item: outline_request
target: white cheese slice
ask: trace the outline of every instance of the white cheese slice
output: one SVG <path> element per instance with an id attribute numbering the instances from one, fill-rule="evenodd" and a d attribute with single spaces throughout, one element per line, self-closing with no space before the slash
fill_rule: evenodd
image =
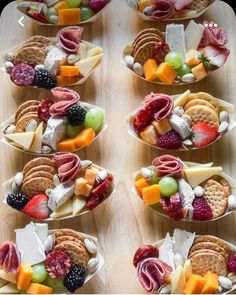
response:
<path id="1" fill-rule="evenodd" d="M 73 214 L 74 216 L 81 212 L 85 207 L 86 203 L 86 202 L 85 198 L 78 196 L 74 196 L 73 199 Z"/>
<path id="2" fill-rule="evenodd" d="M 43 135 L 43 142 L 44 144 L 50 146 L 55 152 L 57 149 L 57 144 L 65 138 L 65 123 L 63 119 L 55 118 L 50 118 L 47 123 L 47 127 L 44 134 Z"/>
<path id="3" fill-rule="evenodd" d="M 66 184 L 62 184 L 62 183 L 54 188 L 51 193 L 49 197 L 48 203 L 48 207 L 53 211 L 57 210 L 60 206 L 73 196 L 75 187 L 75 183 L 72 181 L 70 181 L 70 182 Z"/>
<path id="4" fill-rule="evenodd" d="M 198 168 L 193 167 L 191 168 L 185 168 L 184 170 L 186 178 L 189 184 L 194 188 L 214 175 L 217 175 L 221 173 L 222 171 L 222 167 L 208 167 L 210 168 L 204 167 L 196 167 Z"/>
<path id="5" fill-rule="evenodd" d="M 101 54 L 81 60 L 75 63 L 75 67 L 76 65 L 79 69 L 80 74 L 84 75 L 82 76 L 87 76 L 89 73 L 91 71 L 100 63 L 104 55 L 105 54 Z"/>
<path id="6" fill-rule="evenodd" d="M 70 199 L 66 201 L 66 202 L 50 215 L 50 216 L 52 219 L 61 218 L 63 217 L 72 215 L 73 209 L 73 202 L 71 197 Z"/>
<path id="7" fill-rule="evenodd" d="M 187 103 L 189 95 L 190 95 L 191 91 L 189 90 L 188 90 L 182 94 L 174 100 L 174 107 L 180 106 L 182 107 Z"/>
<path id="8" fill-rule="evenodd" d="M 165 239 L 165 241 L 163 243 L 159 248 L 159 259 L 171 266 L 173 270 L 175 270 L 174 255 L 175 255 L 173 247 L 173 244 L 170 236 L 168 232 Z"/>
<path id="9" fill-rule="evenodd" d="M 24 133 L 20 133 L 6 134 L 5 137 L 11 140 L 20 146 L 26 149 L 28 149 L 30 148 L 32 143 L 34 139 L 35 133 L 33 132 L 22 132 Z"/>
<path id="10" fill-rule="evenodd" d="M 37 153 L 41 153 L 42 149 L 42 143 L 43 127 L 43 122 L 41 122 L 37 128 L 35 132 L 35 134 L 33 142 L 29 150 L 30 152 Z"/>
<path id="11" fill-rule="evenodd" d="M 180 265 L 178 265 L 172 277 L 171 282 L 171 294 L 183 294 L 185 286 L 186 286 L 186 281 L 183 269 L 184 268 Z"/>
<path id="12" fill-rule="evenodd" d="M 49 72 L 50 72 L 52 76 L 56 76 L 58 74 L 60 66 L 66 64 L 67 60 L 67 55 L 65 51 L 57 47 L 53 48 L 52 48 L 47 55 L 47 56 L 44 63 L 44 69 Z"/>
<path id="13" fill-rule="evenodd" d="M 80 44 L 79 51 L 80 60 L 86 59 L 87 57 L 87 48 L 86 44 L 85 44 L 81 42 Z"/>
<path id="14" fill-rule="evenodd" d="M 87 51 L 87 58 L 95 56 L 103 53 L 103 49 L 100 47 L 94 47 L 96 48 L 92 48 Z"/>
<path id="15" fill-rule="evenodd" d="M 7 283 L 7 284 L 0 288 L 0 294 L 19 294 L 20 292 L 17 288 L 16 284 L 12 283 Z"/>
<path id="16" fill-rule="evenodd" d="M 166 43 L 168 44 L 171 51 L 175 51 L 179 53 L 184 57 L 186 52 L 185 37 L 184 29 L 184 25 L 182 24 L 168 24 L 166 27 Z"/>
<path id="17" fill-rule="evenodd" d="M 191 233 L 184 230 L 176 229 L 175 230 L 173 236 L 173 243 L 174 253 L 178 253 L 179 254 L 183 257 L 184 261 L 186 261 L 188 256 L 189 251 L 194 241 L 195 237 L 195 233 Z"/>
<path id="18" fill-rule="evenodd" d="M 183 269 L 186 281 L 188 281 L 192 273 L 192 267 L 190 259 L 189 259 L 185 261 Z"/>
<path id="19" fill-rule="evenodd" d="M 195 21 L 191 20 L 188 25 L 185 32 L 186 49 L 186 53 L 187 52 L 192 49 L 198 49 L 198 47 L 202 38 L 204 30 L 205 30 L 204 26 L 201 24 L 197 24 Z"/>
<path id="20" fill-rule="evenodd" d="M 48 234 L 48 224 L 44 223 L 35 223 L 35 228 L 36 232 L 42 243 L 44 246 L 45 241 L 47 240 Z"/>
<path id="21" fill-rule="evenodd" d="M 0 278 L 8 282 L 16 283 L 16 274 L 12 273 L 7 273 L 2 269 L 0 269 Z"/>

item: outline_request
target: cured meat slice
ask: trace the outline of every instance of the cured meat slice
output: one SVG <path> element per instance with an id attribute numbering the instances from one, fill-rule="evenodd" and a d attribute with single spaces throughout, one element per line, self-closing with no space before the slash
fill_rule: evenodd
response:
<path id="1" fill-rule="evenodd" d="M 183 164 L 181 160 L 173 156 L 169 155 L 162 155 L 164 156 L 157 157 L 157 158 L 153 160 L 152 165 L 156 167 L 158 172 L 158 176 L 161 177 L 166 176 L 181 177 L 183 166 Z"/>
<path id="2" fill-rule="evenodd" d="M 49 112 L 51 105 L 52 107 L 53 102 L 50 100 L 42 100 L 39 104 L 38 106 L 37 113 L 40 120 L 46 122 L 50 119 L 51 115 L 50 114 L 50 110 Z"/>
<path id="3" fill-rule="evenodd" d="M 157 258 L 147 258 L 138 263 L 137 270 L 137 272 L 138 278 L 141 284 L 146 291 L 154 293 L 155 292 L 165 283 L 165 279 L 173 272 L 172 268 L 169 265 Z"/>
<path id="4" fill-rule="evenodd" d="M 79 44 L 81 40 L 84 29 L 81 27 L 73 26 L 69 26 L 71 27 L 67 27 L 59 31 L 56 37 L 58 42 L 66 52 L 73 54 L 77 53 L 79 48 Z"/>
<path id="5" fill-rule="evenodd" d="M 52 106 L 50 108 L 50 114 L 53 116 L 62 116 L 66 115 L 67 109 L 72 105 L 77 103 L 80 99 L 80 97 L 78 93 L 70 89 L 60 87 L 56 87 L 51 90 L 52 93 L 54 98 L 54 102 Z"/>
<path id="6" fill-rule="evenodd" d="M 6 273 L 17 273 L 19 267 L 20 261 L 20 255 L 19 251 L 17 247 L 14 243 L 10 242 L 5 242 L 1 244 L 0 249 L 0 265 Z"/>
<path id="7" fill-rule="evenodd" d="M 80 159 L 76 154 L 63 152 L 59 152 L 54 155 L 54 159 L 58 168 L 58 173 L 61 180 L 64 184 L 68 183 L 72 180 L 74 179 L 78 172 L 80 167 Z"/>
<path id="8" fill-rule="evenodd" d="M 15 65 L 11 72 L 10 77 L 10 78 L 12 81 L 14 83 L 19 86 L 26 86 L 33 85 L 34 82 L 35 72 L 34 68 L 32 66 L 25 64 L 18 64 L 16 65 Z"/>
<path id="9" fill-rule="evenodd" d="M 152 3 L 156 8 L 151 17 L 152 18 L 156 20 L 160 20 L 167 19 L 171 18 L 175 11 L 173 3 L 169 0 L 152 0 Z"/>
<path id="10" fill-rule="evenodd" d="M 47 256 L 45 262 L 45 266 L 48 273 L 51 278 L 56 279 L 64 279 L 65 277 L 69 272 L 72 265 L 71 260 L 68 254 L 62 251 L 51 251 Z"/>
<path id="11" fill-rule="evenodd" d="M 200 47 L 205 47 L 209 45 L 212 45 L 218 47 L 225 46 L 228 42 L 228 38 L 227 34 L 225 30 L 221 28 L 218 28 L 216 24 L 205 21 L 204 23 L 205 29 L 202 38 L 200 42 Z"/>

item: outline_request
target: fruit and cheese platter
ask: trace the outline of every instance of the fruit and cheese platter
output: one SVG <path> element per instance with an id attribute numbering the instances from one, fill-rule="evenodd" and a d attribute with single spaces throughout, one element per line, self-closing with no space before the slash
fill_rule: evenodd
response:
<path id="1" fill-rule="evenodd" d="M 17 0 L 17 9 L 40 25 L 47 26 L 60 26 L 75 25 L 87 23 L 95 22 L 102 12 L 111 1 L 112 0 L 49 0 L 41 1 Z"/>
<path id="2" fill-rule="evenodd" d="M 222 167 L 216 167 L 211 163 L 201 164 L 189 162 L 184 162 L 178 158 L 171 155 L 164 155 L 154 159 L 151 165 L 142 169 L 135 173 L 134 178 L 135 184 L 133 190 L 138 197 L 143 201 L 145 206 L 149 207 L 160 214 L 176 221 L 180 220 L 184 221 L 195 222 L 212 221 L 220 219 L 232 213 L 236 210 L 236 180 L 224 173 Z"/>
<path id="3" fill-rule="evenodd" d="M 184 24 L 168 24 L 164 33 L 157 28 L 147 28 L 138 33 L 133 42 L 124 47 L 122 61 L 127 68 L 140 78 L 146 81 L 158 84 L 171 85 L 183 85 L 197 82 L 205 78 L 214 71 L 224 66 L 231 51 L 227 48 L 228 38 L 226 31 L 213 22 L 197 23 L 191 19 L 185 30 Z"/>
<path id="4" fill-rule="evenodd" d="M 101 268 L 104 264 L 104 258 L 100 255 L 98 251 L 96 238 L 73 230 L 64 228 L 53 230 L 48 230 L 48 225 L 44 223 L 35 223 L 31 222 L 22 228 L 15 229 L 15 242 L 7 241 L 0 244 L 0 262 L 2 267 L 0 270 L 0 294 L 58 294 L 62 294 L 74 293 L 89 281 Z"/>
<path id="5" fill-rule="evenodd" d="M 82 39 L 84 28 L 77 26 L 70 26 L 62 29 L 57 33 L 56 37 L 47 37 L 40 35 L 36 35 L 31 37 L 27 40 L 4 52 L 0 57 L 0 66 L 1 70 L 7 73 L 14 84 L 21 87 L 25 86 L 38 88 L 51 89 L 57 86 L 69 86 L 83 84 L 102 61 L 104 55 L 102 48 Z"/>
<path id="6" fill-rule="evenodd" d="M 204 14 L 211 5 L 216 0 L 178 0 L 174 1 L 170 0 L 126 0 L 127 4 L 134 10 L 135 10 L 140 17 L 144 20 L 149 21 L 176 21 L 192 19 L 197 18 Z"/>
<path id="7" fill-rule="evenodd" d="M 150 245 L 141 246 L 136 252 L 133 259 L 133 264 L 136 270 L 137 279 L 145 291 L 149 293 L 168 294 L 233 294 L 236 288 L 236 246 L 224 240 L 212 235 L 199 235 L 179 229 L 175 229 L 172 237 L 168 232 L 164 239 Z M 153 274 L 155 269 L 155 277 Z"/>
<path id="8" fill-rule="evenodd" d="M 14 177 L 6 182 L 2 185 L 4 197 L 4 203 L 14 209 L 34 219 L 51 221 L 55 220 L 66 219 L 85 214 L 93 210 L 108 198 L 114 192 L 114 183 L 113 174 L 109 171 L 92 163 L 92 161 L 86 160 L 81 160 L 76 154 L 59 152 L 55 154 L 53 158 L 39 157 L 35 158 L 27 163 L 22 171 L 17 173 Z"/>
<path id="9" fill-rule="evenodd" d="M 52 98 L 47 98 L 40 101 L 36 100 L 28 100 L 21 104 L 18 108 L 15 115 L 9 118 L 1 124 L 0 128 L 3 133 L 2 142 L 20 151 L 36 155 L 52 155 L 57 152 L 75 152 L 88 146 L 105 130 L 107 126 L 105 122 L 105 111 L 99 107 L 80 101 L 80 97 L 78 93 L 70 89 L 59 87 L 51 89 Z"/>
<path id="10" fill-rule="evenodd" d="M 233 129 L 236 125 L 234 117 L 234 105 L 214 97 L 208 93 L 204 92 L 192 93 L 188 90 L 182 94 L 171 96 L 159 93 L 156 94 L 152 93 L 146 96 L 141 104 L 141 107 L 133 112 L 128 116 L 129 134 L 148 145 L 161 150 L 169 150 L 184 151 L 204 148 L 216 142 Z"/>

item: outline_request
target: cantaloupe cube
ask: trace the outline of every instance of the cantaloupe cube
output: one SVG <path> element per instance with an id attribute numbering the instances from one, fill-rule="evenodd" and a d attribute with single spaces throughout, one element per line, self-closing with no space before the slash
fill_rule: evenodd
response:
<path id="1" fill-rule="evenodd" d="M 93 167 L 92 168 L 88 168 L 85 173 L 85 179 L 89 185 L 94 186 L 96 180 L 96 176 L 99 171 L 97 168 Z"/>
<path id="2" fill-rule="evenodd" d="M 151 81 L 153 81 L 157 79 L 158 77 L 156 72 L 158 68 L 158 66 L 155 59 L 148 59 L 144 65 L 143 64 L 143 69 L 146 80 Z"/>
<path id="3" fill-rule="evenodd" d="M 32 278 L 33 272 L 32 268 L 31 266 L 27 264 L 23 264 L 21 263 L 19 267 L 19 268 L 16 279 L 17 287 L 20 290 L 27 290 L 30 284 Z"/>
<path id="4" fill-rule="evenodd" d="M 166 117 L 165 119 L 158 121 L 153 121 L 152 124 L 154 127 L 158 135 L 162 136 L 163 135 L 172 130 L 172 126 L 170 124 L 168 119 Z"/>
<path id="5" fill-rule="evenodd" d="M 84 147 L 89 145 L 95 137 L 95 131 L 91 128 L 87 128 L 83 130 L 77 136 L 74 140 L 76 147 L 79 148 Z"/>
<path id="6" fill-rule="evenodd" d="M 69 8 L 69 6 L 67 2 L 65 1 L 61 1 L 57 3 L 54 7 L 54 9 L 58 12 L 63 9 L 65 9 Z"/>
<path id="7" fill-rule="evenodd" d="M 195 274 L 192 274 L 187 282 L 186 286 L 184 290 L 184 294 L 201 294 L 201 292 L 206 282 L 206 280 L 205 278 Z"/>
<path id="8" fill-rule="evenodd" d="M 152 5 L 150 0 L 139 0 L 138 3 L 139 11 L 142 12 L 143 12 L 144 9 L 149 6 L 153 6 Z"/>
<path id="9" fill-rule="evenodd" d="M 138 191 L 138 192 L 142 194 L 142 189 L 149 186 L 149 185 L 147 181 L 144 177 L 141 177 L 141 178 L 137 180 L 135 184 L 136 188 Z"/>
<path id="10" fill-rule="evenodd" d="M 52 294 L 53 292 L 53 288 L 40 284 L 36 283 L 31 283 L 28 289 L 27 290 L 27 294 Z"/>
<path id="11" fill-rule="evenodd" d="M 177 76 L 177 73 L 168 63 L 164 62 L 159 65 L 159 66 L 156 73 L 158 78 L 165 84 L 170 85 L 172 84 Z"/>
<path id="12" fill-rule="evenodd" d="M 185 55 L 185 60 L 186 64 L 192 67 L 193 67 L 199 64 L 201 62 L 200 58 L 199 60 L 200 52 L 194 49 L 192 49 L 188 51 Z"/>
<path id="13" fill-rule="evenodd" d="M 85 178 L 80 177 L 82 178 L 80 178 L 76 179 L 75 186 L 75 190 L 74 192 L 76 196 L 80 196 L 89 197 L 93 188 L 93 186 L 89 185 L 85 179 Z"/>
<path id="14" fill-rule="evenodd" d="M 201 289 L 201 294 L 215 294 L 218 288 L 218 275 L 215 273 L 211 273 L 213 272 L 209 271 L 205 274 L 204 278 L 206 279 L 206 282 L 202 290 Z"/>
<path id="15" fill-rule="evenodd" d="M 154 185 L 149 186 L 142 189 L 142 192 L 144 203 L 146 206 L 150 206 L 156 204 L 160 202 L 161 195 L 160 192 L 160 186 L 158 184 L 154 184 Z"/>
<path id="16" fill-rule="evenodd" d="M 76 25 L 80 23 L 81 19 L 80 8 L 70 8 L 68 9 L 62 9 L 58 11 L 58 24 L 61 25 Z"/>
<path id="17" fill-rule="evenodd" d="M 62 65 L 64 66 L 60 66 L 60 75 L 66 77 L 79 76 L 79 68 L 76 66 L 66 66 Z"/>
<path id="18" fill-rule="evenodd" d="M 208 74 L 203 64 L 204 63 L 200 63 L 200 64 L 196 66 L 191 70 L 194 75 L 196 79 L 196 80 L 200 80 L 206 77 Z"/>
<path id="19" fill-rule="evenodd" d="M 141 133 L 140 131 L 140 136 L 143 140 L 149 144 L 153 145 L 157 144 L 158 138 L 157 134 L 154 127 L 151 125 L 149 126 L 147 126 Z"/>
<path id="20" fill-rule="evenodd" d="M 56 77 L 57 83 L 57 85 L 60 86 L 70 86 L 74 84 L 80 80 L 81 78 L 81 76 L 73 76 L 69 77 L 65 76 L 58 76 Z"/>
<path id="21" fill-rule="evenodd" d="M 58 143 L 57 148 L 59 152 L 73 152 L 77 150 L 77 149 L 74 139 L 67 139 L 65 140 L 64 140 Z"/>

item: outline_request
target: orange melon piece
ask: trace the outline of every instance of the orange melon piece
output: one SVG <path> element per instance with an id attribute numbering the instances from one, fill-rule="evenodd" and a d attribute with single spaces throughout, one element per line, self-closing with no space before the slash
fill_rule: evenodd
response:
<path id="1" fill-rule="evenodd" d="M 184 290 L 184 294 L 201 294 L 201 292 L 206 282 L 206 280 L 205 278 L 195 274 L 191 274 L 191 275 L 186 285 Z"/>
<path id="2" fill-rule="evenodd" d="M 57 147 L 58 151 L 63 152 L 73 152 L 77 150 L 77 147 L 76 147 L 74 139 L 66 139 L 58 143 Z"/>
<path id="3" fill-rule="evenodd" d="M 79 74 L 79 68 L 76 66 L 60 66 L 60 75 L 65 77 L 69 77 L 78 76 Z"/>
<path id="4" fill-rule="evenodd" d="M 96 180 L 96 176 L 99 171 L 97 168 L 93 167 L 88 169 L 87 169 L 85 173 L 85 179 L 89 185 L 94 186 Z"/>
<path id="5" fill-rule="evenodd" d="M 68 9 L 63 9 L 59 10 L 58 15 L 58 24 L 61 25 L 75 25 L 79 24 L 81 20 L 80 9 L 81 8 L 70 8 Z"/>
<path id="6" fill-rule="evenodd" d="M 139 193 L 142 193 L 142 189 L 149 186 L 148 182 L 147 181 L 144 177 L 141 177 L 140 179 L 136 181 L 135 185 L 137 190 L 138 190 Z"/>
<path id="7" fill-rule="evenodd" d="M 205 274 L 204 278 L 206 279 L 206 282 L 202 290 L 201 289 L 201 294 L 215 294 L 218 288 L 218 275 L 215 273 L 211 273 L 213 272 L 209 271 Z"/>
<path id="8" fill-rule="evenodd" d="M 158 66 L 155 59 L 148 59 L 144 65 L 143 66 L 144 73 L 146 80 L 151 81 L 156 80 L 158 77 L 156 72 L 158 68 Z"/>
<path id="9" fill-rule="evenodd" d="M 186 64 L 190 66 L 194 66 L 198 65 L 201 61 L 199 58 L 200 53 L 196 50 L 194 49 L 189 50 L 185 55 L 185 58 Z"/>
<path id="10" fill-rule="evenodd" d="M 75 184 L 75 188 L 74 192 L 76 196 L 80 196 L 89 197 L 92 191 L 93 187 L 93 186 L 88 184 L 86 180 L 82 177 L 77 179 L 76 180 Z"/>
<path id="11" fill-rule="evenodd" d="M 33 272 L 32 267 L 30 265 L 24 264 L 21 263 L 19 267 L 19 268 L 16 279 L 17 287 L 20 290 L 27 290 L 30 284 L 32 278 Z"/>
<path id="12" fill-rule="evenodd" d="M 70 86 L 74 84 L 80 80 L 81 78 L 81 76 L 58 76 L 56 77 L 57 81 L 57 85 L 62 86 Z"/>
<path id="13" fill-rule="evenodd" d="M 196 66 L 191 70 L 194 75 L 196 79 L 196 80 L 200 80 L 206 77 L 208 74 L 203 64 L 204 63 L 200 63 L 200 64 Z"/>
<path id="14" fill-rule="evenodd" d="M 31 283 L 28 289 L 27 290 L 27 294 L 51 294 L 53 293 L 53 289 L 50 287 L 37 283 Z"/>
<path id="15" fill-rule="evenodd" d="M 89 145 L 95 137 L 95 131 L 91 128 L 86 128 L 79 133 L 74 140 L 75 144 L 76 147 L 79 148 L 84 147 Z"/>
<path id="16" fill-rule="evenodd" d="M 143 140 L 149 144 L 153 145 L 157 144 L 158 138 L 157 134 L 154 127 L 151 125 L 149 126 L 148 126 L 143 130 L 140 132 L 140 136 L 142 139 Z"/>
<path id="17" fill-rule="evenodd" d="M 159 65 L 159 66 L 156 73 L 158 78 L 165 84 L 170 85 L 172 84 L 177 76 L 177 73 L 168 63 L 164 62 Z"/>
<path id="18" fill-rule="evenodd" d="M 154 185 L 149 186 L 142 189 L 142 192 L 144 203 L 146 206 L 150 206 L 156 204 L 160 202 L 161 195 L 160 192 L 160 186 L 158 184 L 154 184 Z"/>
<path id="19" fill-rule="evenodd" d="M 168 119 L 166 117 L 165 119 L 158 121 L 153 121 L 152 124 L 156 130 L 157 134 L 161 136 L 172 130 L 172 126 L 170 124 Z"/>
<path id="20" fill-rule="evenodd" d="M 60 1 L 62 2 L 58 2 L 54 7 L 55 10 L 59 13 L 60 10 L 64 9 L 68 9 L 69 7 L 68 3 L 65 1 Z"/>

